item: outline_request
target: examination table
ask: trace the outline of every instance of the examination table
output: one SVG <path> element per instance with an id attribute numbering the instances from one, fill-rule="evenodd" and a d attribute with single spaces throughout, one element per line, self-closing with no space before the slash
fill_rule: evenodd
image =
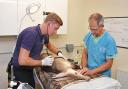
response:
<path id="1" fill-rule="evenodd" d="M 56 79 L 52 78 L 52 77 L 56 75 L 56 73 L 49 71 L 51 72 L 47 72 L 43 70 L 39 67 L 38 67 L 34 69 L 35 78 L 38 84 L 39 86 L 40 84 L 41 89 L 121 89 L 121 87 L 120 83 L 116 80 L 109 77 L 104 77 L 102 76 L 93 78 L 89 81 L 83 80 L 79 80 L 68 77 L 64 77 Z"/>

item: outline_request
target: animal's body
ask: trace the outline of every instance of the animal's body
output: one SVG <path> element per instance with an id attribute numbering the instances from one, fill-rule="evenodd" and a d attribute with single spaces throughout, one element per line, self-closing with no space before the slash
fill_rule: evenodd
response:
<path id="1" fill-rule="evenodd" d="M 54 77 L 52 78 L 58 78 L 66 76 L 68 76 L 79 79 L 90 80 L 90 77 L 88 76 L 83 75 L 79 73 L 75 70 L 75 66 L 76 68 L 75 64 L 72 64 L 66 60 L 65 60 L 61 57 L 56 57 L 58 56 L 54 57 L 54 61 L 52 65 L 52 69 L 59 72 L 59 74 L 58 74 Z"/>

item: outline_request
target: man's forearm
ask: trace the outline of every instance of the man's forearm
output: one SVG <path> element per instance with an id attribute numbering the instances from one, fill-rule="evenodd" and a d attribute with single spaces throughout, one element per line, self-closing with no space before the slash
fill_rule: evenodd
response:
<path id="1" fill-rule="evenodd" d="M 41 66 L 42 65 L 41 60 L 37 60 L 30 58 L 32 57 L 26 57 L 28 58 L 20 59 L 19 64 L 22 66 L 34 66 L 32 67 L 37 66 Z"/>
<path id="2" fill-rule="evenodd" d="M 54 45 L 49 42 L 48 47 L 49 50 L 54 53 L 57 54 L 58 50 L 59 52 L 58 47 L 57 49 Z"/>
<path id="3" fill-rule="evenodd" d="M 93 69 L 94 74 L 97 74 L 102 72 L 111 68 L 113 63 L 113 60 L 109 59 L 111 60 L 107 60 L 107 62 L 95 69 Z"/>
<path id="4" fill-rule="evenodd" d="M 83 49 L 82 58 L 81 63 L 81 67 L 84 68 L 87 66 L 87 54 L 86 49 Z"/>

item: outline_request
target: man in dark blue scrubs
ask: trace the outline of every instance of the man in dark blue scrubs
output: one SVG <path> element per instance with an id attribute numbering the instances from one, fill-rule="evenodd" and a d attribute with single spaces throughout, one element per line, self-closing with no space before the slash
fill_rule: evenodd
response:
<path id="1" fill-rule="evenodd" d="M 38 24 L 37 26 L 29 27 L 25 29 L 19 34 L 16 45 L 14 52 L 13 57 L 12 63 L 14 67 L 14 75 L 16 80 L 21 82 L 30 84 L 33 88 L 35 88 L 35 84 L 33 74 L 33 68 L 36 66 L 51 66 L 53 62 L 53 58 L 50 56 L 47 57 L 41 60 L 40 55 L 40 54 L 42 50 L 44 45 L 52 52 L 59 55 L 59 56 L 63 56 L 59 50 L 49 41 L 49 36 L 50 36 L 57 33 L 57 31 L 59 28 L 59 27 L 63 25 L 63 23 L 61 19 L 58 15 L 54 13 L 49 13 L 51 14 L 48 14 L 45 20 L 42 24 Z"/>

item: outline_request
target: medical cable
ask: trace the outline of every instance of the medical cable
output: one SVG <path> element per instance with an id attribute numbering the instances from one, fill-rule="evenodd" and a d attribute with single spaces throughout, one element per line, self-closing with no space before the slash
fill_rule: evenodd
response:
<path id="1" fill-rule="evenodd" d="M 46 35 L 49 43 L 49 37 L 48 30 L 48 26 L 51 24 L 48 24 L 47 29 L 47 34 Z M 46 52 L 49 57 L 48 47 L 48 43 L 46 44 L 47 48 L 46 46 Z"/>
<path id="2" fill-rule="evenodd" d="M 26 16 L 30 16 L 29 17 L 33 23 L 35 21 L 32 17 L 31 15 L 33 15 L 33 14 L 38 12 L 41 6 L 41 4 L 39 3 L 33 3 L 29 5 L 26 7 L 26 12 L 24 16 L 22 17 L 20 21 L 18 35 L 20 32 L 20 31 L 22 23 Z M 35 8 L 36 8 L 36 9 L 35 10 Z M 32 9 L 33 9 L 33 10 L 32 11 Z"/>

